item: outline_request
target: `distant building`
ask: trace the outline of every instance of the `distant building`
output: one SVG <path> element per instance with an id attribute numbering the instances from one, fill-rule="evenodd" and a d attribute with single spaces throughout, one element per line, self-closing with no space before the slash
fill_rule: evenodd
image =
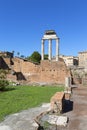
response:
<path id="1" fill-rule="evenodd" d="M 0 56 L 7 58 L 13 58 L 13 53 L 11 52 L 5 51 L 7 52 L 0 51 Z"/>
<path id="2" fill-rule="evenodd" d="M 80 52 L 78 53 L 79 61 L 79 66 L 87 68 L 87 51 L 82 51 L 84 52 Z"/>
<path id="3" fill-rule="evenodd" d="M 60 55 L 60 59 L 61 57 L 64 61 L 66 65 L 67 66 L 71 67 L 72 66 L 77 66 L 78 64 L 78 57 L 72 56 L 70 56 Z"/>

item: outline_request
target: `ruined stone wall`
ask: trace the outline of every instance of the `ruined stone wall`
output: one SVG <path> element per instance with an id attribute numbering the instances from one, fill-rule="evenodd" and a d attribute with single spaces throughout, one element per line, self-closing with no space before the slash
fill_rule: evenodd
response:
<path id="1" fill-rule="evenodd" d="M 26 78 L 29 82 L 39 82 L 40 76 L 40 65 L 37 65 L 33 63 L 27 61 L 23 61 L 25 62 L 22 62 L 22 72 Z"/>
<path id="2" fill-rule="evenodd" d="M 33 63 L 27 61 L 23 61 L 23 60 L 16 58 L 18 59 L 13 59 L 14 63 L 14 69 L 17 73 L 18 70 L 20 72 L 21 71 L 25 77 L 27 81 L 28 80 L 30 82 L 39 82 L 52 83 L 65 84 L 65 77 L 71 76 L 70 75 L 70 73 L 65 64 L 63 60 L 57 62 L 55 61 L 51 61 L 47 60 L 41 61 L 41 64 L 39 65 L 37 65 Z"/>
<path id="3" fill-rule="evenodd" d="M 12 69 L 17 72 L 20 72 L 22 67 L 22 60 L 19 58 L 13 58 L 12 60 L 13 62 Z"/>
<path id="4" fill-rule="evenodd" d="M 17 80 L 17 79 L 16 75 L 12 75 L 10 72 L 8 75 L 7 73 L 7 80 L 16 82 Z"/>
<path id="5" fill-rule="evenodd" d="M 62 61 L 57 61 L 59 62 L 53 61 L 55 62 L 49 61 L 44 60 L 44 61 L 41 62 L 41 80 L 44 82 L 56 83 L 61 84 L 65 84 L 65 77 L 70 77 L 70 72 L 67 68 L 64 62 Z"/>
<path id="6" fill-rule="evenodd" d="M 3 69 L 9 69 L 10 63 L 10 58 L 4 58 L 0 57 L 0 68 Z"/>
<path id="7" fill-rule="evenodd" d="M 46 60 L 40 62 L 42 63 L 39 65 L 32 63 L 28 61 L 24 61 L 23 59 L 17 58 L 13 58 L 12 60 L 13 64 L 12 65 L 10 65 L 10 61 L 6 60 L 8 59 L 5 60 L 6 64 L 9 64 L 9 66 L 11 66 L 11 69 L 15 71 L 17 74 L 21 74 L 18 72 L 22 72 L 21 73 L 25 80 L 26 78 L 27 82 L 31 83 L 31 82 L 35 83 L 33 82 L 39 82 L 44 83 L 42 82 L 49 83 L 54 83 L 61 84 L 65 84 L 65 77 L 70 77 L 70 72 L 67 68 L 63 60 L 57 61 L 59 62 Z M 11 76 L 12 75 L 8 76 L 11 80 Z M 12 80 L 14 78 L 13 74 L 12 76 Z"/>
<path id="8" fill-rule="evenodd" d="M 24 61 L 24 60 L 18 58 L 14 58 L 13 60 L 14 64 L 12 67 L 15 72 L 21 72 L 23 76 L 24 76 L 27 81 L 32 82 L 38 82 L 38 80 L 40 77 L 40 65 L 37 65 L 28 61 Z"/>
<path id="9" fill-rule="evenodd" d="M 13 70 L 15 70 L 17 72 L 21 72 L 25 74 L 26 74 L 29 73 L 27 74 L 32 73 L 37 73 L 38 69 L 39 69 L 39 65 L 37 65 L 31 62 L 22 60 L 22 59 L 17 58 L 13 58 L 12 60 L 14 64 L 13 65 Z"/>
<path id="10" fill-rule="evenodd" d="M 11 58 L 3 58 L 4 61 L 10 69 L 11 66 Z"/>

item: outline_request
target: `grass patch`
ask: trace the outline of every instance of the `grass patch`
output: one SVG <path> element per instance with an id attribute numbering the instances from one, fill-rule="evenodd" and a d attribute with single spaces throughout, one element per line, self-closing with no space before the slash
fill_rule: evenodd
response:
<path id="1" fill-rule="evenodd" d="M 50 102 L 50 99 L 53 94 L 58 91 L 63 91 L 64 89 L 64 87 L 49 87 L 51 86 L 44 87 L 32 86 L 34 87 L 30 86 L 21 86 L 11 87 L 11 85 L 9 89 L 8 87 L 8 91 L 2 92 L 0 92 L 0 121 L 4 119 L 4 117 L 10 114 L 18 112 L 22 110 L 38 106 L 45 102 L 46 104 L 46 102 Z"/>

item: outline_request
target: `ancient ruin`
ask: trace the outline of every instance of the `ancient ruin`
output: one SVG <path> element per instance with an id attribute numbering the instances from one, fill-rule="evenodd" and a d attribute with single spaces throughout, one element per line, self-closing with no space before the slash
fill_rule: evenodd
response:
<path id="1" fill-rule="evenodd" d="M 48 59 L 51 60 L 52 60 L 52 40 L 56 40 L 56 61 L 60 60 L 59 59 L 59 38 L 57 36 L 56 32 L 53 30 L 47 30 L 44 35 L 42 39 L 42 60 L 44 60 L 44 46 L 45 40 L 48 40 L 49 42 L 49 50 L 48 55 L 49 53 Z"/>
<path id="2" fill-rule="evenodd" d="M 7 73 L 7 78 L 8 80 L 23 83 L 28 84 L 32 83 L 47 84 L 65 84 L 65 77 L 70 77 L 70 71 L 67 67 L 63 59 L 61 58 L 59 58 L 59 38 L 57 36 L 56 32 L 53 30 L 47 30 L 42 38 L 42 44 L 41 42 L 42 52 L 41 50 L 42 59 L 40 63 L 41 64 L 36 64 L 21 58 L 17 57 L 0 57 L 0 68 L 4 69 L 8 69 L 9 71 L 8 75 Z M 48 40 L 49 42 L 49 58 L 48 60 L 44 60 L 44 44 L 45 40 Z M 54 61 L 52 61 L 52 40 L 56 40 L 56 60 Z"/>

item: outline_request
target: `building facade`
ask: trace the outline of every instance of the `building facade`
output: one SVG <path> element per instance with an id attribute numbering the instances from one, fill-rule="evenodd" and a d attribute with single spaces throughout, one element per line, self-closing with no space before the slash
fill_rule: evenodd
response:
<path id="1" fill-rule="evenodd" d="M 66 65 L 66 66 L 70 67 L 79 65 L 78 64 L 78 57 L 70 56 L 60 55 L 60 59 L 61 57 L 64 61 Z"/>
<path id="2" fill-rule="evenodd" d="M 79 61 L 79 66 L 86 68 L 87 68 L 87 51 L 82 51 L 84 52 L 80 52 L 78 53 Z"/>

